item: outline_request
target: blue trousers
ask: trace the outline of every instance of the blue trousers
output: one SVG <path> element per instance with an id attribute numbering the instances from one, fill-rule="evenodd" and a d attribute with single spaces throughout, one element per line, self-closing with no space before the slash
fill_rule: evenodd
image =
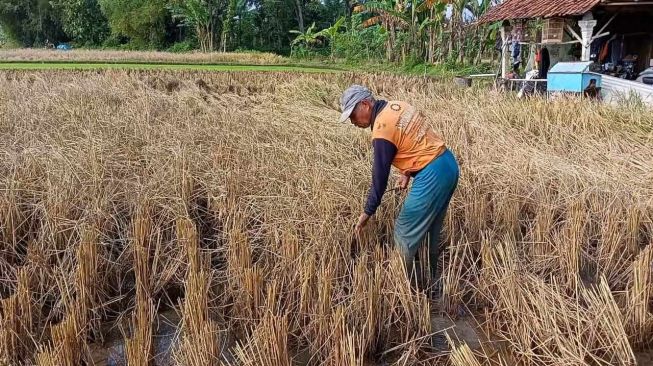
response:
<path id="1" fill-rule="evenodd" d="M 458 164 L 453 154 L 448 150 L 431 162 L 415 176 L 412 187 L 396 220 L 394 234 L 395 243 L 398 247 L 402 255 L 408 271 L 412 271 L 414 258 L 420 246 L 428 234 L 429 248 L 429 257 L 431 277 L 435 278 L 437 265 L 440 253 L 440 237 L 447 209 L 457 186 L 459 175 L 459 169 Z"/>

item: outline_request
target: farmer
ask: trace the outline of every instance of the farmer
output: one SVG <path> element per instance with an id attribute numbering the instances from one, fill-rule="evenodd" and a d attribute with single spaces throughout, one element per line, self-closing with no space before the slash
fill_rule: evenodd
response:
<path id="1" fill-rule="evenodd" d="M 392 165 L 401 172 L 397 188 L 406 189 L 411 178 L 415 178 L 412 187 L 396 220 L 394 234 L 395 244 L 402 254 L 407 270 L 412 274 L 414 258 L 422 242 L 428 237 L 431 278 L 435 279 L 437 264 L 440 252 L 440 237 L 446 212 L 459 178 L 459 167 L 453 154 L 446 147 L 442 139 L 428 125 L 422 113 L 408 103 L 397 101 L 376 100 L 368 89 L 359 85 L 351 85 L 343 94 L 340 101 L 342 113 L 340 123 L 345 122 L 348 118 L 357 128 L 371 128 L 374 157 L 372 183 L 364 210 L 355 227 L 355 233 L 359 234 L 376 211 L 386 190 Z"/>

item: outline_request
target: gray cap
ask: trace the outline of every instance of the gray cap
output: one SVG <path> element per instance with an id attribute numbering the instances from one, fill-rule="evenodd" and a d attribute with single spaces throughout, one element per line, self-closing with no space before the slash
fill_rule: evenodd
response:
<path id="1" fill-rule="evenodd" d="M 346 121 L 350 116 L 358 103 L 364 100 L 373 98 L 371 91 L 365 87 L 360 85 L 352 85 L 344 91 L 341 97 L 340 101 L 340 105 L 342 113 L 339 122 L 342 123 Z"/>

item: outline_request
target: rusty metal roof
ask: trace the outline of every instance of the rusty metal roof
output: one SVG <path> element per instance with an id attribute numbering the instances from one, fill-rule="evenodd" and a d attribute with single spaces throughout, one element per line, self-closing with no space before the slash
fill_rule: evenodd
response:
<path id="1" fill-rule="evenodd" d="M 600 3 L 602 0 L 506 0 L 502 3 L 492 8 L 478 20 L 484 23 L 497 21 L 517 19 L 527 19 L 532 18 L 582 15 Z"/>
<path id="2" fill-rule="evenodd" d="M 605 4 L 618 3 L 622 3 L 625 5 L 649 5 L 651 4 L 646 4 L 646 1 L 638 0 L 601 0 L 601 3 Z"/>

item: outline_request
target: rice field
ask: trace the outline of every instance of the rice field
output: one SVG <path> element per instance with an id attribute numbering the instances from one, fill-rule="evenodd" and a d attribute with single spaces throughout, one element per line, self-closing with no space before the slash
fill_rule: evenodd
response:
<path id="1" fill-rule="evenodd" d="M 99 63 L 59 62 L 0 62 L 0 70 L 19 70 L 28 71 L 51 70 L 68 70 L 75 71 L 112 69 L 127 70 L 198 71 L 223 72 L 227 71 L 236 72 L 268 72 L 272 71 L 279 72 L 325 73 L 334 72 L 340 72 L 341 70 L 336 68 L 321 66 L 281 65 L 254 65 L 222 64 L 181 64 L 159 63 Z"/>
<path id="2" fill-rule="evenodd" d="M 272 65 L 287 64 L 289 59 L 270 53 L 246 52 L 195 52 L 177 53 L 157 51 L 133 51 L 75 49 L 67 51 L 43 49 L 21 48 L 19 49 L 6 49 L 0 50 L 0 62 L 63 62 L 70 63 L 74 62 L 83 63 L 153 63 L 190 64 L 234 64 L 257 65 Z"/>
<path id="3" fill-rule="evenodd" d="M 575 99 L 519 100 L 510 95 L 478 88 L 461 89 L 429 79 L 387 75 L 125 70 L 81 71 L 0 71 L 0 365 L 273 365 L 634 365 L 650 359 L 653 328 L 653 112 L 633 106 L 617 108 Z M 391 241 L 394 216 L 401 205 L 403 193 L 391 192 L 362 237 L 353 237 L 351 228 L 362 208 L 370 181 L 372 159 L 369 132 L 337 123 L 339 93 L 352 82 L 367 85 L 381 97 L 408 101 L 420 108 L 459 159 L 462 175 L 446 221 L 446 254 L 442 257 L 443 295 L 437 302 L 412 289 Z M 444 317 L 472 324 L 479 341 L 473 344 L 455 330 L 432 320 Z M 431 345 L 434 334 L 446 340 L 444 349 Z M 162 343 L 162 328 L 170 330 Z"/>

